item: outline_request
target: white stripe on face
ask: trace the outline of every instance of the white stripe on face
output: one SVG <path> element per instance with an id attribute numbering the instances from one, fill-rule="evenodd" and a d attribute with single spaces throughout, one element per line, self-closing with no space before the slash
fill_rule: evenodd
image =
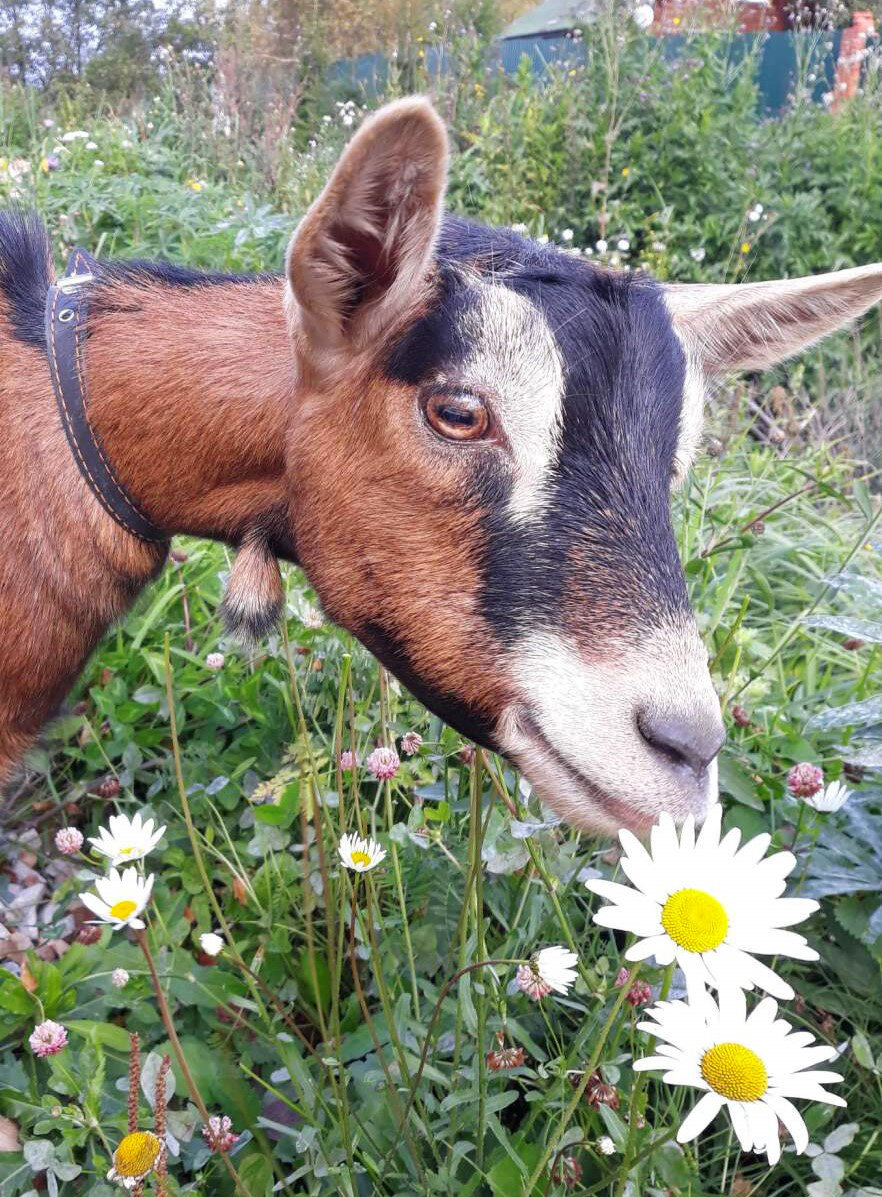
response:
<path id="1" fill-rule="evenodd" d="M 564 388 L 562 359 L 551 331 L 540 311 L 524 297 L 502 285 L 493 285 L 477 280 L 478 301 L 468 309 L 463 330 L 464 340 L 471 347 L 462 367 L 465 378 L 497 396 L 495 409 L 511 448 L 514 472 L 514 484 L 509 502 L 509 513 L 515 520 L 528 518 L 542 507 L 548 478 L 559 448 L 563 409 Z"/>

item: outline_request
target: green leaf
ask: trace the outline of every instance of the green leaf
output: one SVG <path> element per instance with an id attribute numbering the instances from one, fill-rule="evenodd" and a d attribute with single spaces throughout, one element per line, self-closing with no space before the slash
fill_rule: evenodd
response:
<path id="1" fill-rule="evenodd" d="M 331 996 L 331 978 L 326 958 L 317 952 L 311 952 L 305 947 L 301 952 L 297 972 L 298 984 L 314 1006 L 319 1007 L 326 1011 L 330 1008 Z"/>
<path id="2" fill-rule="evenodd" d="M 862 1032 L 858 1032 L 851 1038 L 851 1047 L 855 1060 L 864 1068 L 876 1071 L 876 1066 L 871 1046 L 867 1036 Z"/>
<path id="3" fill-rule="evenodd" d="M 598 1112 L 609 1134 L 619 1151 L 624 1151 L 627 1145 L 628 1131 L 622 1119 L 612 1107 L 604 1103 L 599 1103 Z"/>
<path id="4" fill-rule="evenodd" d="M 765 810 L 764 804 L 756 794 L 756 785 L 750 772 L 729 754 L 724 751 L 719 758 L 719 780 L 720 788 L 741 803 L 756 810 Z"/>
<path id="5" fill-rule="evenodd" d="M 524 1134 L 518 1134 L 510 1140 L 509 1151 L 496 1161 L 490 1169 L 487 1177 L 494 1197 L 515 1197 L 523 1192 L 526 1183 L 532 1171 L 538 1164 L 543 1153 L 543 1148 L 538 1142 L 526 1140 Z M 530 1191 L 531 1195 L 547 1193 L 549 1185 L 549 1175 L 542 1175 Z"/>
<path id="6" fill-rule="evenodd" d="M 98 1021 L 75 1019 L 77 1020 L 67 1020 L 65 1024 L 68 1029 L 91 1040 L 92 1042 L 112 1049 L 127 1054 L 130 1047 L 130 1035 L 125 1029 L 114 1024 L 96 1022 Z"/>
<path id="7" fill-rule="evenodd" d="M 284 788 L 278 803 L 259 805 L 254 808 L 254 816 L 257 821 L 271 826 L 285 828 L 290 827 L 300 810 L 300 795 L 298 782 L 293 782 Z"/>
<path id="8" fill-rule="evenodd" d="M 253 1089 L 245 1083 L 235 1062 L 226 1050 L 191 1036 L 181 1038 L 181 1046 L 195 1082 L 208 1106 L 217 1106 L 230 1116 L 235 1124 L 242 1126 L 252 1125 L 259 1111 L 260 1099 Z M 171 1045 L 167 1041 L 153 1049 L 160 1054 L 169 1054 L 175 1074 L 176 1090 L 181 1095 L 189 1092 Z"/>
<path id="9" fill-rule="evenodd" d="M 274 1181 L 271 1161 L 265 1156 L 257 1154 L 250 1154 L 241 1160 L 237 1161 L 237 1168 L 244 1187 L 252 1197 L 270 1197 Z"/>

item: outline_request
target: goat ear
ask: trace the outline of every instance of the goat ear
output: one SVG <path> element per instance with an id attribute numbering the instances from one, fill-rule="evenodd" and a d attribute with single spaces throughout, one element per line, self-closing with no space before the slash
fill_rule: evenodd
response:
<path id="1" fill-rule="evenodd" d="M 882 297 L 882 263 L 804 278 L 729 285 L 676 284 L 665 287 L 667 303 L 676 328 L 708 373 L 719 373 L 731 370 L 765 368 L 793 355 L 860 316 Z"/>
<path id="2" fill-rule="evenodd" d="M 286 260 L 294 330 L 312 366 L 336 366 L 373 343 L 421 300 L 440 223 L 447 174 L 448 146 L 444 125 L 429 102 L 417 96 L 388 104 L 365 122 L 343 153 L 322 194 L 310 207 L 291 240 Z"/>

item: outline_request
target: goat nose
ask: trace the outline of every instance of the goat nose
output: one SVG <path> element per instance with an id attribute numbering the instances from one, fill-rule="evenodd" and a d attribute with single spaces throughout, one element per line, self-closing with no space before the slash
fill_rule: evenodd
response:
<path id="1" fill-rule="evenodd" d="M 674 764 L 687 766 L 697 775 L 701 775 L 721 749 L 726 736 L 720 720 L 703 713 L 692 716 L 644 709 L 637 713 L 637 725 L 642 737 L 651 748 Z"/>

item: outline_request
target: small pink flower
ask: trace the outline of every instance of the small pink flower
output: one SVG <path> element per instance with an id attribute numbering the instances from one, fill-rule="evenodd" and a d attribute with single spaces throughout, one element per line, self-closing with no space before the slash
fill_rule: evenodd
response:
<path id="1" fill-rule="evenodd" d="M 492 1071 L 506 1070 L 524 1066 L 525 1061 L 525 1050 L 521 1047 L 507 1047 L 501 1046 L 495 1050 L 488 1053 L 486 1057 L 487 1067 Z"/>
<path id="2" fill-rule="evenodd" d="M 819 767 L 810 763 L 804 762 L 793 766 L 787 776 L 787 787 L 794 796 L 804 798 L 812 797 L 822 789 L 824 782 L 823 770 Z"/>
<path id="3" fill-rule="evenodd" d="M 77 828 L 71 827 L 63 827 L 56 832 L 55 839 L 55 844 L 56 848 L 61 854 L 68 855 L 72 855 L 79 851 L 83 844 L 84 838 L 82 834 Z"/>
<path id="4" fill-rule="evenodd" d="M 115 968 L 111 974 L 111 983 L 116 988 L 122 988 L 126 986 L 130 978 L 129 972 L 122 968 Z"/>
<path id="5" fill-rule="evenodd" d="M 652 1000 L 652 991 L 650 986 L 646 981 L 638 980 L 632 984 L 626 996 L 626 1000 L 631 1006 L 635 1008 L 646 1004 Z"/>
<path id="6" fill-rule="evenodd" d="M 551 986 L 547 984 L 533 967 L 527 963 L 518 967 L 516 974 L 516 981 L 519 988 L 534 1000 L 540 1000 L 552 992 Z"/>
<path id="7" fill-rule="evenodd" d="M 629 970 L 623 967 L 617 975 L 615 982 L 617 988 L 628 986 L 628 992 L 625 999 L 632 1007 L 636 1007 L 647 1004 L 652 999 L 652 990 L 647 982 L 640 980 L 631 983 Z"/>
<path id="8" fill-rule="evenodd" d="M 205 666 L 210 670 L 216 672 L 222 670 L 225 664 L 225 657 L 223 653 L 217 652 L 212 652 L 207 655 L 205 659 Z"/>
<path id="9" fill-rule="evenodd" d="M 46 1020 L 36 1026 L 30 1036 L 28 1042 L 33 1052 L 40 1058 L 57 1054 L 65 1048 L 68 1042 L 68 1035 L 66 1029 L 61 1025 L 51 1020 Z"/>
<path id="10" fill-rule="evenodd" d="M 202 1135 L 213 1152 L 218 1153 L 227 1153 L 238 1141 L 240 1137 L 232 1132 L 232 1121 L 227 1115 L 213 1115 L 202 1129 Z"/>
<path id="11" fill-rule="evenodd" d="M 366 761 L 366 766 L 373 776 L 380 780 L 393 779 L 400 767 L 400 759 L 394 749 L 382 746 L 375 749 L 368 757 Z"/>
<path id="12" fill-rule="evenodd" d="M 402 751 L 408 756 L 413 756 L 417 754 L 422 746 L 423 740 L 421 735 L 414 731 L 409 731 L 402 737 L 401 744 Z"/>
<path id="13" fill-rule="evenodd" d="M 563 1185 L 565 1189 L 575 1188 L 580 1184 L 582 1173 L 582 1166 L 575 1157 L 569 1156 L 559 1159 L 554 1165 L 551 1172 L 551 1178 L 553 1182 Z"/>
<path id="14" fill-rule="evenodd" d="M 356 769 L 359 763 L 357 755 L 353 750 L 344 750 L 340 755 L 339 761 L 342 772 L 350 772 Z"/>

